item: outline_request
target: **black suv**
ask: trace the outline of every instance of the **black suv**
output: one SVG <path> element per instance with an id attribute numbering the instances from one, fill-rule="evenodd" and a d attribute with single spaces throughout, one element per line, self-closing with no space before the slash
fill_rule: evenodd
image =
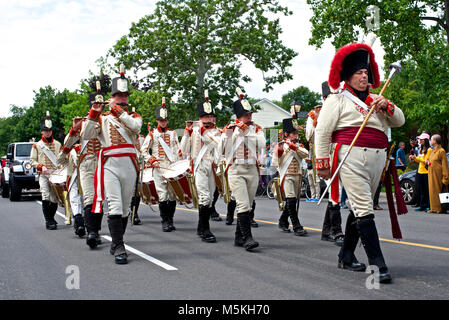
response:
<path id="1" fill-rule="evenodd" d="M 23 189 L 39 189 L 38 175 L 36 170 L 30 166 L 30 157 L 31 149 L 34 143 L 32 142 L 17 142 L 9 145 L 7 149 L 6 163 L 1 176 L 2 197 L 5 198 L 9 197 L 11 201 L 20 201 Z"/>

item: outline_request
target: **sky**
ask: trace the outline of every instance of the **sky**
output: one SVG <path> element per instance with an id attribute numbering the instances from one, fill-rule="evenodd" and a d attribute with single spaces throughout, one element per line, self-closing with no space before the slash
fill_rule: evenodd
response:
<path id="1" fill-rule="evenodd" d="M 29 106 L 33 104 L 34 92 L 48 85 L 61 91 L 66 88 L 70 90 L 78 89 L 81 81 L 89 76 L 89 70 L 97 74 L 99 70 L 95 61 L 106 53 L 120 37 L 128 33 L 131 24 L 154 10 L 156 0 L 98 0 L 94 1 L 82 0 L 0 0 L 0 11 L 2 15 L 0 22 L 0 34 L 2 42 L 0 53 L 0 87 L 2 98 L 0 102 L 0 117 L 8 116 L 10 105 Z M 243 63 L 242 74 L 247 74 L 254 80 L 244 88 L 249 96 L 257 98 L 266 98 L 272 100 L 280 100 L 283 94 L 302 85 L 321 93 L 321 83 L 327 79 L 331 61 L 336 51 L 328 40 L 319 50 L 307 44 L 311 34 L 311 20 L 312 12 L 305 0 L 280 0 L 281 5 L 287 5 L 294 15 L 281 18 L 282 33 L 281 38 L 286 46 L 299 53 L 292 61 L 292 66 L 289 70 L 294 79 L 277 85 L 269 93 L 263 92 L 264 84 L 261 73 L 249 63 Z M 378 40 L 373 47 L 379 67 L 383 67 L 383 51 Z"/>

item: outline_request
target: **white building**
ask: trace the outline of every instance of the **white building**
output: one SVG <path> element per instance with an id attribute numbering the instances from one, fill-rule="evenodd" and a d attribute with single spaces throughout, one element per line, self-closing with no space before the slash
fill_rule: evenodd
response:
<path id="1" fill-rule="evenodd" d="M 258 106 L 261 108 L 257 112 L 253 113 L 252 120 L 263 128 L 269 128 L 282 123 L 282 119 L 291 117 L 291 114 L 289 112 L 278 106 L 268 99 L 265 98 L 253 104 L 253 106 Z M 235 119 L 235 115 L 233 115 L 232 119 Z"/>

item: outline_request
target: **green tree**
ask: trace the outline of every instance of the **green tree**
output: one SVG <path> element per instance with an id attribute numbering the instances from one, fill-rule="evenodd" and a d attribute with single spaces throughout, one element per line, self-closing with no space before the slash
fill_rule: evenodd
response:
<path id="1" fill-rule="evenodd" d="M 321 98 L 321 94 L 311 91 L 308 87 L 301 86 L 297 88 L 290 91 L 282 96 L 282 100 L 280 106 L 286 110 L 290 112 L 290 104 L 296 99 L 302 102 L 302 107 L 301 111 L 309 111 L 315 107 L 316 105 L 320 104 Z"/>
<path id="2" fill-rule="evenodd" d="M 333 45 L 338 48 L 357 39 L 360 32 L 367 33 L 371 31 L 379 38 L 385 51 L 384 59 L 386 67 L 393 61 L 402 60 L 403 72 L 395 78 L 385 95 L 403 109 L 406 117 L 406 126 L 393 130 L 393 137 L 400 138 L 399 132 L 404 135 L 410 135 L 422 130 L 430 130 L 434 133 L 439 131 L 447 146 L 449 110 L 448 106 L 449 80 L 449 16 L 449 0 L 441 1 L 437 0 L 419 1 L 410 0 L 384 1 L 363 0 L 359 1 L 343 0 L 338 2 L 327 0 L 307 0 L 315 14 L 311 17 L 312 27 L 312 36 L 309 40 L 310 44 L 320 48 L 326 39 L 330 39 Z M 370 30 L 371 23 L 365 23 L 373 17 L 367 8 L 374 5 L 379 9 L 379 22 L 377 28 Z"/>
<path id="3" fill-rule="evenodd" d="M 279 38 L 282 31 L 279 22 L 279 18 L 270 18 L 282 15 L 288 15 L 292 13 L 276 1 L 262 0 L 188 0 L 184 1 L 172 0 L 157 1 L 155 12 L 132 24 L 129 33 L 121 38 L 108 52 L 105 58 L 98 59 L 101 65 L 107 65 L 108 58 L 112 57 L 138 73 L 146 72 L 145 78 L 151 79 L 156 90 L 176 98 L 179 108 L 171 106 L 189 119 L 196 116 L 196 103 L 203 100 L 204 89 L 208 89 L 212 103 L 226 107 L 218 112 L 229 118 L 231 102 L 236 99 L 235 88 L 240 84 L 251 80 L 249 76 L 240 73 L 242 59 L 250 60 L 261 72 L 265 81 L 265 91 L 269 91 L 274 83 L 280 83 L 293 78 L 287 70 L 291 65 L 291 61 L 297 54 L 291 49 L 284 46 Z"/>

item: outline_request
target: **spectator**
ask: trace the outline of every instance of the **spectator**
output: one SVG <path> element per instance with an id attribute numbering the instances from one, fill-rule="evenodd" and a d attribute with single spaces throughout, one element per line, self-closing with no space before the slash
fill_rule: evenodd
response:
<path id="1" fill-rule="evenodd" d="M 414 155 L 417 156 L 419 155 L 419 148 L 416 140 L 412 139 L 410 139 L 410 144 L 411 148 L 410 151 L 410 155 Z"/>
<path id="2" fill-rule="evenodd" d="M 399 145 L 399 147 L 396 153 L 396 166 L 398 170 L 400 170 L 405 171 L 406 167 L 406 162 L 405 153 L 404 148 L 405 150 L 405 144 L 404 142 L 400 142 Z"/>
<path id="3" fill-rule="evenodd" d="M 442 209 L 441 204 L 439 198 L 439 194 L 442 190 L 442 185 L 449 185 L 449 172 L 448 163 L 445 150 L 442 148 L 441 143 L 442 143 L 440 135 L 435 134 L 431 137 L 431 141 L 430 143 L 433 148 L 426 163 L 428 166 L 429 196 L 430 202 L 430 210 L 426 213 L 442 213 Z"/>
<path id="4" fill-rule="evenodd" d="M 410 155 L 410 160 L 419 163 L 417 174 L 415 179 L 416 183 L 416 195 L 417 207 L 416 211 L 423 212 L 429 210 L 429 192 L 428 175 L 428 171 L 426 167 L 426 163 L 432 150 L 429 142 L 430 136 L 426 133 L 423 132 L 418 138 L 420 146 L 419 156 Z"/>

